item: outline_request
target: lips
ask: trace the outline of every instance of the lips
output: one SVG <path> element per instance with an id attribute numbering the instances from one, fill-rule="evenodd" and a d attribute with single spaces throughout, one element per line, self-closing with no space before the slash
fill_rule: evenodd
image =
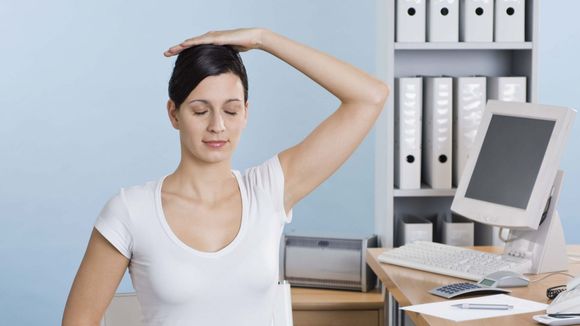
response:
<path id="1" fill-rule="evenodd" d="M 206 145 L 212 148 L 220 148 L 224 146 L 227 142 L 228 141 L 203 141 Z"/>

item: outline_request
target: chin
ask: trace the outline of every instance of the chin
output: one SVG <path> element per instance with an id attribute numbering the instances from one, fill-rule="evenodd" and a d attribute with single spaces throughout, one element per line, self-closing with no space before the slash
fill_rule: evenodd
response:
<path id="1" fill-rule="evenodd" d="M 216 157 L 218 156 L 213 156 L 205 160 L 208 163 L 213 163 L 211 164 L 219 163 L 225 161 L 229 161 L 230 159 L 230 157 L 229 156 L 225 157 L 227 156 Z"/>
<path id="2" fill-rule="evenodd" d="M 201 147 L 196 147 L 189 151 L 189 156 L 193 158 L 194 160 L 202 162 L 209 164 L 213 164 L 231 160 L 233 152 L 231 147 L 229 148 L 225 148 L 218 150 L 206 148 L 203 144 Z M 231 146 L 230 142 L 227 147 Z"/>
<path id="3" fill-rule="evenodd" d="M 217 163 L 225 161 L 230 160 L 232 155 L 229 151 L 224 151 L 222 152 L 205 152 L 198 156 L 198 158 L 205 162 L 210 163 Z"/>

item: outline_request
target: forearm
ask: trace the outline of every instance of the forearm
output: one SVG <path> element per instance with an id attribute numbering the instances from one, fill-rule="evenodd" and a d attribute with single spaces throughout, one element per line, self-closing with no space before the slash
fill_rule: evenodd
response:
<path id="1" fill-rule="evenodd" d="M 63 321 L 62 326 L 100 326 L 100 322 L 78 321 Z"/>
<path id="2" fill-rule="evenodd" d="M 388 89 L 385 84 L 375 78 L 351 65 L 341 61 L 329 55 L 317 50 L 291 40 L 283 36 L 265 29 L 262 34 L 260 49 L 270 53 L 289 64 L 303 73 L 341 100 L 344 103 L 367 103 L 381 105 L 388 94 Z"/>
<path id="3" fill-rule="evenodd" d="M 64 326 L 98 326 L 100 325 L 100 321 L 95 321 L 88 318 L 84 318 L 76 316 L 72 316 L 68 315 L 69 316 L 64 316 L 61 325 Z"/>

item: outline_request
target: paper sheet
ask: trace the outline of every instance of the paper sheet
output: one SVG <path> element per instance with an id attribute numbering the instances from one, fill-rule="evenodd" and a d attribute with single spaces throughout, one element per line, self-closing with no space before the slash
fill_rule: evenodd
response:
<path id="1" fill-rule="evenodd" d="M 511 315 L 526 313 L 543 310 L 547 308 L 546 304 L 518 298 L 504 294 L 495 295 L 455 300 L 449 300 L 440 302 L 402 307 L 401 309 L 455 321 L 463 321 Z M 451 306 L 460 303 L 468 303 L 503 304 L 512 305 L 514 309 L 504 310 L 463 309 Z"/>

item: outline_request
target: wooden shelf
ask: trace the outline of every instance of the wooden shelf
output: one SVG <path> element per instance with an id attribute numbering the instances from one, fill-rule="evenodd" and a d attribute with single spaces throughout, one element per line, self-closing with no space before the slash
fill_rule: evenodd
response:
<path id="1" fill-rule="evenodd" d="M 531 42 L 432 42 L 410 43 L 404 43 L 398 42 L 394 44 L 395 50 L 531 50 L 533 46 Z"/>

